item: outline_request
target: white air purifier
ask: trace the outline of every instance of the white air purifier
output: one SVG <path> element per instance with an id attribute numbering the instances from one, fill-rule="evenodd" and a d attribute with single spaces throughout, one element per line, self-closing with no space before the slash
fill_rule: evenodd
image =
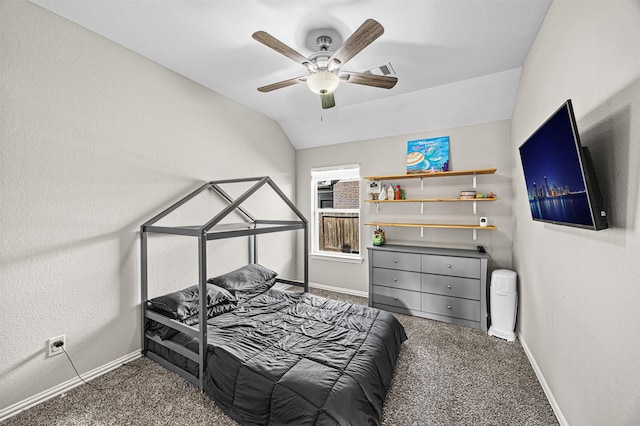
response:
<path id="1" fill-rule="evenodd" d="M 515 341 L 516 336 L 514 331 L 515 327 L 517 304 L 517 275 L 514 271 L 503 269 L 494 270 L 491 276 L 490 297 L 491 325 L 488 331 L 489 335 L 504 339 L 508 341 Z"/>

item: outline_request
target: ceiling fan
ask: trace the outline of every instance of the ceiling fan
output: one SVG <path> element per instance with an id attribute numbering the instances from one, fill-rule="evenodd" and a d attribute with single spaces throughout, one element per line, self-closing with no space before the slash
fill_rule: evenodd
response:
<path id="1" fill-rule="evenodd" d="M 300 83 L 305 81 L 311 91 L 320 95 L 322 108 L 327 109 L 335 106 L 334 92 L 342 81 L 350 83 L 389 89 L 393 88 L 398 81 L 396 77 L 346 71 L 342 71 L 341 67 L 384 33 L 384 29 L 381 24 L 372 19 L 367 19 L 335 52 L 331 51 L 332 38 L 326 35 L 322 35 L 317 38 L 316 43 L 319 49 L 307 58 L 264 31 L 258 31 L 251 35 L 254 39 L 281 54 L 303 65 L 309 72 L 309 76 L 301 76 L 257 88 L 261 92 L 268 92 Z"/>

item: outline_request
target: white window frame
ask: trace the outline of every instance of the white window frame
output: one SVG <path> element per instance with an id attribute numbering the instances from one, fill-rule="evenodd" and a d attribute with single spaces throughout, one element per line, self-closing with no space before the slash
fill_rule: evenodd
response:
<path id="1" fill-rule="evenodd" d="M 352 209 L 318 208 L 318 191 L 317 184 L 319 181 L 336 180 L 352 180 L 360 182 L 360 164 L 352 164 L 347 165 L 317 168 L 311 169 L 311 207 L 312 219 L 310 229 L 310 257 L 318 259 L 354 263 L 362 263 L 363 259 L 362 254 L 361 209 L 361 192 L 358 198 L 358 209 Z M 349 213 L 358 213 L 358 238 L 359 254 L 324 251 L 320 250 L 318 225 L 320 220 L 320 215 L 324 212 Z"/>

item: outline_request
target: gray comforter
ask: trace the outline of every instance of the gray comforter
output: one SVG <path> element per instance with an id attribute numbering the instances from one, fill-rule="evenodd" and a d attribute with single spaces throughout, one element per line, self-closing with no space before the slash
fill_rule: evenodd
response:
<path id="1" fill-rule="evenodd" d="M 364 306 L 349 304 L 304 293 L 289 293 L 271 289 L 242 300 L 234 310 L 208 320 L 208 356 L 203 389 L 228 415 L 244 425 L 335 425 L 375 425 L 379 423 L 383 404 L 402 342 L 407 338 L 403 328 L 394 316 L 386 312 Z M 151 345 L 149 349 L 193 372 L 196 365 L 169 353 L 158 345 Z M 196 349 L 197 341 L 178 333 L 171 340 Z"/>

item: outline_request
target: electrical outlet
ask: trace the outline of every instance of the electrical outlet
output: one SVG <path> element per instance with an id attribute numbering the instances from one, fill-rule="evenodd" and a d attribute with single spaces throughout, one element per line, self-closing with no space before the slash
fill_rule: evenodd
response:
<path id="1" fill-rule="evenodd" d="M 61 336 L 54 337 L 49 339 L 47 347 L 48 347 L 48 357 L 51 357 L 63 353 L 63 348 L 65 348 L 65 335 L 61 335 Z M 63 345 L 59 347 L 55 347 L 54 343 L 60 341 L 61 341 Z"/>

